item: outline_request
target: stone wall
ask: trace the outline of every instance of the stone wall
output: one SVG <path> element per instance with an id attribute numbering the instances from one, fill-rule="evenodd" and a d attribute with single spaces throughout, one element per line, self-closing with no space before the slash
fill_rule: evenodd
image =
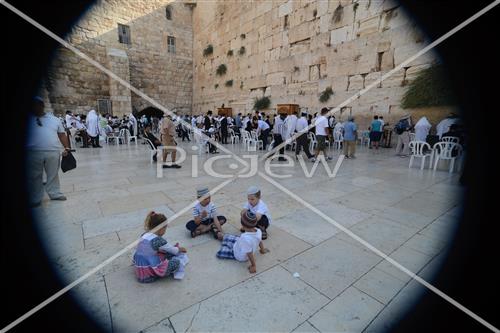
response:
<path id="1" fill-rule="evenodd" d="M 189 113 L 192 105 L 192 42 L 193 38 L 192 25 L 192 6 L 186 4 L 162 0 L 108 0 L 100 1 L 85 14 L 67 37 L 68 41 L 141 91 L 166 107 L 171 109 L 175 108 L 184 113 Z M 79 113 L 85 113 L 93 108 L 97 108 L 97 99 L 108 99 L 112 101 L 113 114 L 118 116 L 132 112 L 133 109 L 139 111 L 150 105 L 144 100 L 65 48 L 60 48 L 55 55 L 46 83 L 51 103 L 56 113 L 64 113 L 67 109 Z M 121 44 L 118 39 L 118 23 L 130 26 L 131 44 Z M 176 40 L 176 53 L 168 53 L 167 36 L 173 36 Z M 167 20 L 165 11 L 168 4 L 171 10 L 173 20 Z"/>
<path id="2" fill-rule="evenodd" d="M 296 103 L 314 113 L 324 106 L 332 107 L 339 104 L 376 80 L 425 46 L 425 38 L 397 3 L 379 0 L 363 1 L 340 0 L 292 1 L 271 1 L 241 2 L 198 2 L 193 17 L 193 30 L 195 38 L 193 46 L 194 69 L 193 92 L 193 113 L 197 114 L 224 104 L 233 108 L 233 112 L 246 112 L 251 111 L 255 97 L 271 96 L 271 111 L 279 103 Z M 404 112 L 399 105 L 407 83 L 411 81 L 420 70 L 429 66 L 436 59 L 431 53 L 417 59 L 352 103 L 342 113 L 341 118 L 345 119 L 348 114 L 356 115 L 362 128 L 366 126 L 374 114 L 383 115 L 386 120 L 392 122 Z M 319 94 L 330 86 L 335 94 L 325 103 L 319 102 Z M 216 70 L 221 63 L 227 66 L 226 74 L 218 77 Z M 213 54 L 205 57 L 202 52 L 210 43 L 214 48 Z M 228 80 L 234 80 L 231 88 L 224 85 Z M 242 46 L 246 52 L 240 56 L 239 51 Z M 227 55 L 231 49 L 234 55 Z"/>

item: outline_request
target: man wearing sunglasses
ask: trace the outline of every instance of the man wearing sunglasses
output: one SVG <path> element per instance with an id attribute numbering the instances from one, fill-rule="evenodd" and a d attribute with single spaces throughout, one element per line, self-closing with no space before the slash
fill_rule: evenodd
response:
<path id="1" fill-rule="evenodd" d="M 56 117 L 50 114 L 44 113 L 44 104 L 43 99 L 36 96 L 33 102 L 32 115 L 30 115 L 28 122 L 28 136 L 26 145 L 27 151 L 27 179 L 28 189 L 31 195 L 30 198 L 32 207 L 40 206 L 44 195 L 44 190 L 47 192 L 51 200 L 66 200 L 66 197 L 61 193 L 58 175 L 60 164 L 61 147 L 65 147 L 62 156 L 66 156 L 70 148 L 67 136 L 64 128 L 60 120 Z M 43 176 L 44 170 L 46 175 L 46 183 L 44 187 L 43 183 Z"/>

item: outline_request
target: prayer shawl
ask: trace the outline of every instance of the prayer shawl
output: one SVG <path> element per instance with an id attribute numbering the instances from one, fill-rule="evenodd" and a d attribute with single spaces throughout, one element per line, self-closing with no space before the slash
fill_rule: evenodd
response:
<path id="1" fill-rule="evenodd" d="M 86 121 L 87 128 L 87 132 L 91 137 L 95 137 L 99 135 L 99 120 L 95 110 L 92 110 L 88 113 Z"/>
<path id="2" fill-rule="evenodd" d="M 451 125 L 456 123 L 458 120 L 458 118 L 445 118 L 436 126 L 437 134 L 441 140 L 442 135 L 447 132 L 448 132 Z"/>
<path id="3" fill-rule="evenodd" d="M 284 140 L 288 139 L 292 137 L 295 131 L 297 120 L 297 116 L 295 115 L 289 115 L 285 120 L 285 131 L 286 129 Z"/>
<path id="4" fill-rule="evenodd" d="M 425 142 L 430 129 L 432 126 L 429 122 L 425 116 L 424 115 L 415 125 L 415 140 L 418 141 L 423 141 Z"/>
<path id="5" fill-rule="evenodd" d="M 137 120 L 133 114 L 131 113 L 130 112 L 129 119 L 129 123 L 131 124 L 134 133 L 130 134 L 133 136 L 136 136 L 137 134 Z"/>

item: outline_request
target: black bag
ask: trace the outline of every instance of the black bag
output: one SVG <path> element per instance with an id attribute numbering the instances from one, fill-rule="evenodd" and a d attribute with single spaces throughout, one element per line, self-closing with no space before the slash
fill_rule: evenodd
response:
<path id="1" fill-rule="evenodd" d="M 68 151 L 66 156 L 62 156 L 61 163 L 61 170 L 62 168 L 63 173 L 76 168 L 76 160 L 70 151 Z"/>

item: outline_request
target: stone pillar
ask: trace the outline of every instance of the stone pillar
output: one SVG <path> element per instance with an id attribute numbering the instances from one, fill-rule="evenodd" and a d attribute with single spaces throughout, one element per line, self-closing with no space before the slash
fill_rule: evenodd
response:
<path id="1" fill-rule="evenodd" d="M 112 105 L 112 114 L 119 117 L 132 112 L 131 93 L 129 89 L 114 79 L 109 76 L 109 94 Z M 107 48 L 106 51 L 108 68 L 115 74 L 124 80 L 130 83 L 130 78 L 129 59 L 125 50 L 113 48 Z"/>

